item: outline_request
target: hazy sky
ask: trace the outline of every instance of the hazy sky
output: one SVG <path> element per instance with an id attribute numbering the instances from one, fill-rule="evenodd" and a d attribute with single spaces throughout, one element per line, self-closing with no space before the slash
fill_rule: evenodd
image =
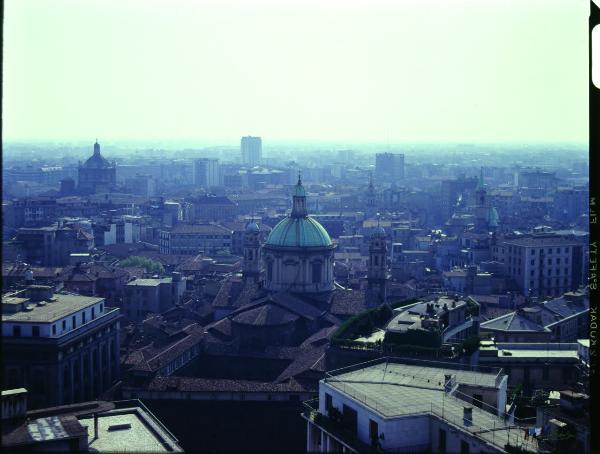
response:
<path id="1" fill-rule="evenodd" d="M 5 0 L 3 134 L 6 140 L 39 140 L 198 139 L 235 144 L 243 134 L 262 135 L 264 141 L 299 140 L 469 142 L 512 141 L 588 141 L 588 0 L 421 0 L 417 1 L 297 0 L 264 1 L 138 0 Z"/>

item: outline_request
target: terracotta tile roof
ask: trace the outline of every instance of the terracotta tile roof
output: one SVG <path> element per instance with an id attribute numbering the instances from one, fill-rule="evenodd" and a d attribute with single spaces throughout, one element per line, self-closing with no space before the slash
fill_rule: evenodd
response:
<path id="1" fill-rule="evenodd" d="M 293 362 L 277 377 L 276 382 L 283 382 L 300 375 L 308 371 L 321 372 L 325 371 L 321 369 L 322 365 L 320 361 L 324 358 L 326 346 L 322 346 L 317 348 L 310 348 L 302 351 L 295 357 Z"/>
<path id="2" fill-rule="evenodd" d="M 242 392 L 246 393 L 257 392 L 268 392 L 272 393 L 283 392 L 300 392 L 313 391 L 315 388 L 310 388 L 304 383 L 294 380 L 290 380 L 285 383 L 278 383 L 243 380 L 218 379 L 194 378 L 170 376 L 168 377 L 155 377 L 147 386 L 147 391 L 167 391 L 174 390 L 188 392 Z"/>
<path id="3" fill-rule="evenodd" d="M 330 306 L 330 313 L 334 315 L 343 316 L 351 316 L 363 312 L 368 309 L 366 301 L 366 296 L 364 290 L 346 290 L 336 289 L 332 294 Z"/>
<path id="4" fill-rule="evenodd" d="M 245 311 L 238 312 L 232 319 L 234 323 L 257 326 L 276 326 L 291 323 L 299 319 L 297 315 L 279 306 L 266 302 L 264 304 Z"/>

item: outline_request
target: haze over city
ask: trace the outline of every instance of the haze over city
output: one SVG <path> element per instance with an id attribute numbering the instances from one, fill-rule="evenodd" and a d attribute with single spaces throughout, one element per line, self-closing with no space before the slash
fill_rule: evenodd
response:
<path id="1" fill-rule="evenodd" d="M 2 449 L 11 452 L 261 452 L 502 454 L 593 453 L 590 395 L 594 333 L 590 322 L 598 251 L 589 230 L 594 217 L 588 139 L 588 4 L 582 0 L 231 1 L 153 0 L 9 0 L 5 3 L 2 171 Z"/>
<path id="2" fill-rule="evenodd" d="M 107 140 L 192 140 L 211 145 L 235 144 L 242 134 L 260 134 L 272 142 L 284 141 L 365 143 L 444 142 L 587 142 L 587 30 L 588 3 L 582 0 L 510 1 L 320 1 L 142 1 L 10 0 L 5 2 L 3 131 L 4 141 L 85 140 L 101 137 Z"/>

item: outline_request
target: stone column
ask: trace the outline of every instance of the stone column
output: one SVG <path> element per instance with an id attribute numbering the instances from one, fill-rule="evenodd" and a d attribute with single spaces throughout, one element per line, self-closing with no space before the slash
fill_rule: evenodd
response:
<path id="1" fill-rule="evenodd" d="M 119 346 L 119 342 L 118 331 L 115 331 L 115 334 L 113 334 L 114 343 L 113 358 L 113 378 L 112 376 L 113 381 L 119 380 L 120 376 L 120 365 Z"/>
<path id="2" fill-rule="evenodd" d="M 75 378 L 76 380 L 75 373 L 75 359 L 71 359 L 71 361 L 69 361 L 70 366 L 69 369 L 69 373 L 71 376 L 71 403 L 74 403 L 77 398 L 75 391 Z"/>
<path id="3" fill-rule="evenodd" d="M 310 452 L 314 451 L 312 448 L 312 437 L 311 428 L 312 430 L 311 424 L 308 420 L 306 424 L 307 429 L 306 448 L 306 452 Z"/>
<path id="4" fill-rule="evenodd" d="M 106 385 L 105 384 L 104 370 L 102 362 L 102 351 L 101 346 L 102 345 L 98 344 L 97 349 L 97 353 L 96 368 L 97 372 L 98 390 L 99 395 L 103 391 Z"/>
<path id="5" fill-rule="evenodd" d="M 80 351 L 78 357 L 78 370 L 76 371 L 77 375 L 76 379 L 78 384 L 79 392 L 74 401 L 80 402 L 84 400 L 85 391 L 84 386 L 84 368 L 83 353 L 84 352 Z"/>

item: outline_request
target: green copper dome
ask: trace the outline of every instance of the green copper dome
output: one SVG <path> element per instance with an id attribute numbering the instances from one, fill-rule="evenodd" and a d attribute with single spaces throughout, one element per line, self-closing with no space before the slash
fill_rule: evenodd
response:
<path id="1" fill-rule="evenodd" d="M 288 217 L 279 222 L 272 230 L 269 235 L 266 242 L 266 246 L 301 247 L 327 247 L 332 245 L 331 238 L 325 229 L 319 222 L 308 216 L 303 217 Z"/>

